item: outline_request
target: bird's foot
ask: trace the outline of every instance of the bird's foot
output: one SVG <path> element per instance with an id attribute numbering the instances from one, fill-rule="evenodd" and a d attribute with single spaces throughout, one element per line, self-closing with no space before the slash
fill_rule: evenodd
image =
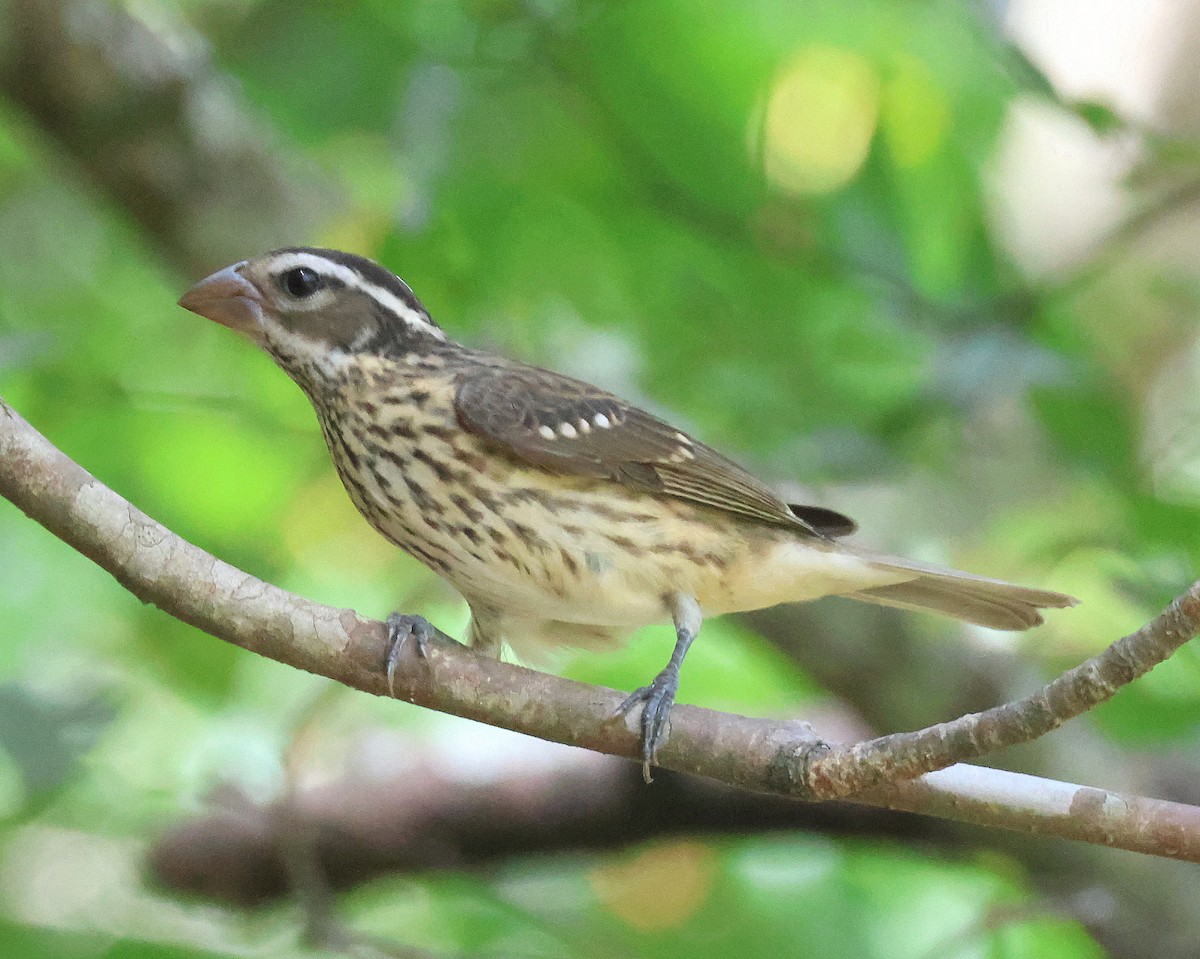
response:
<path id="1" fill-rule="evenodd" d="M 618 708 L 617 715 L 625 715 L 639 704 L 643 704 L 641 724 L 642 730 L 642 767 L 644 782 L 652 783 L 651 766 L 656 763 L 657 751 L 668 739 L 669 715 L 677 694 L 679 681 L 679 671 L 677 667 L 670 665 L 657 675 L 650 685 L 639 688 L 629 695 Z"/>
<path id="2" fill-rule="evenodd" d="M 424 617 L 401 614 L 395 611 L 387 619 L 385 623 L 388 635 L 388 640 L 385 664 L 389 693 L 394 699 L 394 675 L 401 656 L 410 637 L 415 640 L 417 653 L 420 658 L 427 657 L 429 644 L 436 632 L 434 628 Z"/>

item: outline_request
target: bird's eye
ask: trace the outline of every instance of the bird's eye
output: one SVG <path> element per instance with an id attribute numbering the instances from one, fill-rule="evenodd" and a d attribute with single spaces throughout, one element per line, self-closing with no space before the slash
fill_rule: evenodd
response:
<path id="1" fill-rule="evenodd" d="M 283 289 L 290 295 L 297 298 L 305 298 L 314 294 L 323 286 L 322 278 L 316 271 L 308 267 L 296 267 L 283 273 L 280 278 L 280 283 Z"/>

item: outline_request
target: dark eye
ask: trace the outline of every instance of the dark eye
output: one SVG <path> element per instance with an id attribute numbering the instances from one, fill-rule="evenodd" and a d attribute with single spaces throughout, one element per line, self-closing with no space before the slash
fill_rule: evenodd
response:
<path id="1" fill-rule="evenodd" d="M 281 275 L 280 282 L 283 289 L 290 295 L 297 298 L 304 298 L 310 296 L 319 290 L 323 284 L 321 276 L 314 270 L 308 267 L 298 267 L 287 271 Z"/>

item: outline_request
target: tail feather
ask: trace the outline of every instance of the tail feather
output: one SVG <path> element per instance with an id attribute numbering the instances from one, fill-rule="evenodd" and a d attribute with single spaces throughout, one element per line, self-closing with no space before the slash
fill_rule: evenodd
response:
<path id="1" fill-rule="evenodd" d="M 1052 591 L 1021 586 L 1003 581 L 907 560 L 863 553 L 874 566 L 917 574 L 912 579 L 896 584 L 866 589 L 846 595 L 860 601 L 910 610 L 938 612 L 970 623 L 1001 630 L 1024 630 L 1043 623 L 1039 609 L 1071 607 L 1079 601 L 1073 597 Z"/>

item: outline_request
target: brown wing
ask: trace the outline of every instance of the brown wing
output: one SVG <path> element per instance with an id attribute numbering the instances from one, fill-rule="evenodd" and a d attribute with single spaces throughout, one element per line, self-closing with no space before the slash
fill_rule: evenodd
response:
<path id="1" fill-rule="evenodd" d="M 464 427 L 530 464 L 565 473 L 608 478 L 638 489 L 668 495 L 821 536 L 837 536 L 853 530 L 853 522 L 839 514 L 818 508 L 788 507 L 769 488 L 732 461 L 661 420 L 615 396 L 583 382 L 539 368 L 514 365 L 474 369 L 459 379 L 455 400 L 457 416 Z"/>

